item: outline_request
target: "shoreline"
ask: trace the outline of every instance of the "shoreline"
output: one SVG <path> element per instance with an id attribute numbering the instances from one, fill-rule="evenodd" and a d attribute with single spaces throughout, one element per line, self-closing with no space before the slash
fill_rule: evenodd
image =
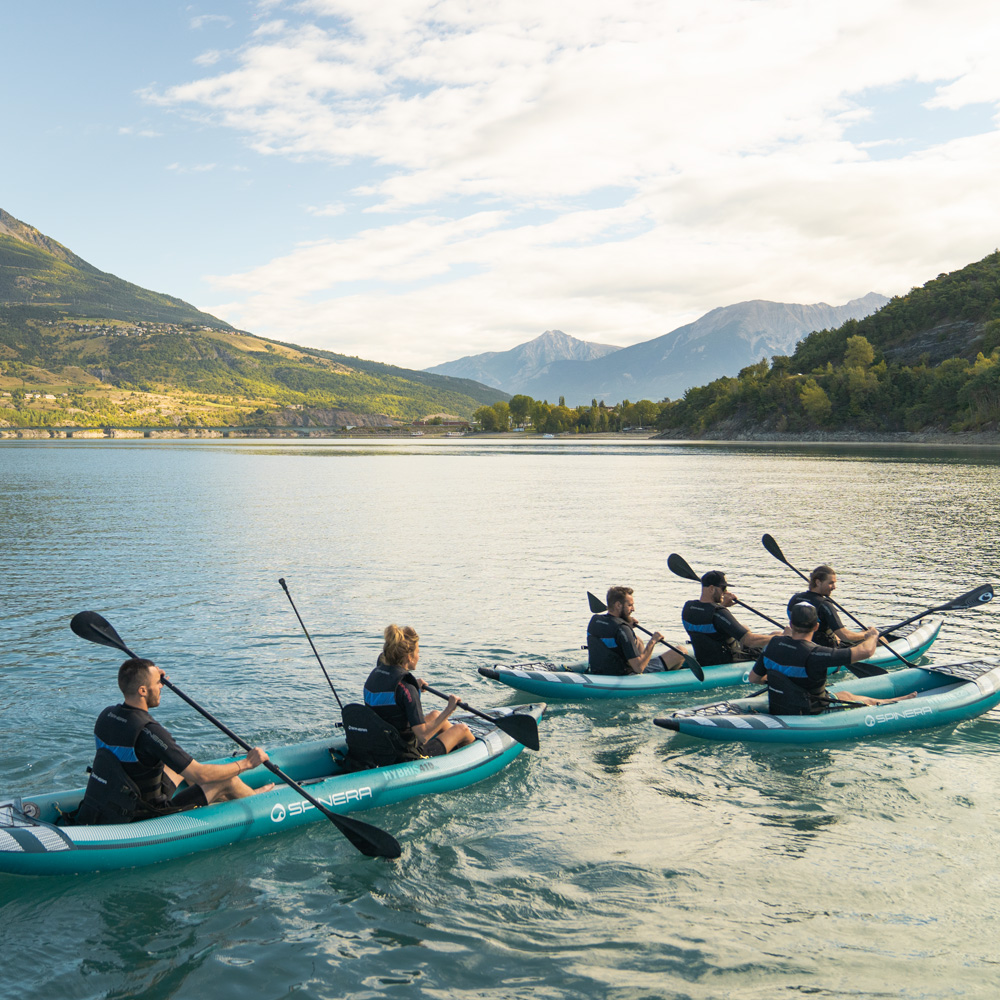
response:
<path id="1" fill-rule="evenodd" d="M 592 434 L 562 434 L 550 437 L 532 433 L 498 432 L 472 434 L 415 432 L 407 428 L 353 428 L 349 431 L 333 428 L 274 427 L 188 428 L 0 428 L 0 441 L 147 440 L 382 440 L 440 441 L 540 442 L 548 440 L 581 444 L 613 441 L 708 446 L 864 445 L 907 446 L 1000 447 L 1000 434 L 993 432 L 949 432 L 938 431 L 875 433 L 847 432 L 823 432 L 808 434 L 765 432 L 723 437 L 693 437 L 641 432 L 607 432 Z"/>

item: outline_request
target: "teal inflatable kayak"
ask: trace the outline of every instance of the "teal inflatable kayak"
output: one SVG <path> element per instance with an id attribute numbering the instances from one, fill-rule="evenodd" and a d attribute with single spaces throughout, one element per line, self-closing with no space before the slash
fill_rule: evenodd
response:
<path id="1" fill-rule="evenodd" d="M 129 824 L 61 827 L 54 824 L 59 814 L 77 808 L 84 789 L 0 801 L 0 872 L 24 875 L 59 875 L 105 871 L 152 864 L 262 836 L 285 832 L 315 821 L 328 822 L 321 812 L 286 785 L 280 784 L 270 791 L 250 797 Z M 461 717 L 477 737 L 474 742 L 450 754 L 350 773 L 337 763 L 347 748 L 343 736 L 286 747 L 271 752 L 271 760 L 331 811 L 340 814 L 386 806 L 421 794 L 454 791 L 489 777 L 513 761 L 524 748 L 499 729 L 475 717 Z M 544 703 L 491 710 L 495 716 L 519 713 L 541 718 Z M 261 786 L 272 776 L 262 768 L 245 776 L 248 784 Z"/>
<path id="2" fill-rule="evenodd" d="M 638 699 L 664 695 L 682 694 L 747 684 L 753 662 L 740 662 L 704 668 L 705 681 L 698 681 L 689 669 L 669 671 L 647 671 L 640 675 L 596 675 L 587 672 L 587 662 L 561 668 L 553 663 L 499 664 L 477 668 L 481 675 L 521 691 L 550 700 L 580 701 L 614 699 Z M 907 635 L 891 644 L 893 650 L 911 660 L 924 654 L 937 638 L 942 622 L 928 620 Z M 890 669 L 902 662 L 880 646 L 875 655 L 866 662 Z"/>
<path id="3" fill-rule="evenodd" d="M 980 716 L 1000 704 L 1000 658 L 988 658 L 931 667 L 909 668 L 874 677 L 856 678 L 827 687 L 831 695 L 842 689 L 858 695 L 884 699 L 914 693 L 916 697 L 888 705 L 839 708 L 819 715 L 783 716 L 767 714 L 767 695 L 681 709 L 654 721 L 655 725 L 687 735 L 714 740 L 779 743 L 830 743 L 843 740 L 869 738 L 953 724 Z"/>

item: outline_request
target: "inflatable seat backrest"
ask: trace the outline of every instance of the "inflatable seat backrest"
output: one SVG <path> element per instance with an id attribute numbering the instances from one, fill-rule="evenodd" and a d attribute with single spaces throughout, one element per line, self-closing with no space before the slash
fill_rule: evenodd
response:
<path id="1" fill-rule="evenodd" d="M 421 755 L 406 742 L 398 731 L 367 706 L 355 703 L 343 706 L 342 716 L 350 761 L 364 768 L 385 766 L 405 761 L 420 759 Z"/>

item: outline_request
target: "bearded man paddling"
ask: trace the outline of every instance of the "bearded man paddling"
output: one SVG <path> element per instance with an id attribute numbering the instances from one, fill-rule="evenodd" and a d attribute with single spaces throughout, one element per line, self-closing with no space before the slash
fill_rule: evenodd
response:
<path id="1" fill-rule="evenodd" d="M 94 732 L 97 750 L 83 801 L 73 820 L 79 824 L 123 823 L 182 811 L 211 803 L 249 796 L 274 788 L 273 782 L 254 790 L 238 777 L 269 759 L 263 748 L 255 747 L 246 757 L 222 764 L 201 764 L 182 749 L 165 728 L 154 720 L 148 710 L 158 707 L 165 674 L 149 659 L 129 658 L 119 668 L 118 685 L 124 696 L 124 703 L 106 708 L 97 719 Z M 188 787 L 174 794 L 181 782 L 187 782 Z"/>

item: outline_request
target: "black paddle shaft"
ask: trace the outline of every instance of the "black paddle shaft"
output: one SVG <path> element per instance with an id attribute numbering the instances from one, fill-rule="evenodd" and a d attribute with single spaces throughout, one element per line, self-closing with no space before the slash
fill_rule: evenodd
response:
<path id="1" fill-rule="evenodd" d="M 290 594 L 288 587 L 284 578 L 279 578 L 279 583 L 286 595 L 327 681 L 342 712 L 343 712 L 343 705 L 328 673 L 313 642 L 312 638 L 305 625 Z"/>
<path id="2" fill-rule="evenodd" d="M 975 607 L 990 602 L 994 596 L 994 587 L 990 584 L 984 584 L 961 596 L 937 606 L 929 608 L 901 622 L 895 624 L 881 631 L 882 635 L 895 631 L 929 615 L 942 611 L 963 610 Z"/>
<path id="3" fill-rule="evenodd" d="M 330 820 L 357 849 L 368 856 L 394 858 L 400 857 L 402 852 L 399 843 L 389 834 L 371 825 L 336 814 L 327 808 L 268 759 L 263 766 L 295 791 Z M 95 612 L 80 612 L 71 621 L 71 629 L 80 637 L 99 644 L 117 648 L 133 659 L 138 659 L 137 655 L 129 649 L 111 625 L 101 616 Z M 249 753 L 254 748 L 241 738 L 162 675 L 161 670 L 161 683 L 193 708 L 234 742 Z"/>
<path id="4" fill-rule="evenodd" d="M 700 583 L 701 579 L 678 553 L 671 553 L 667 559 L 668 568 L 676 575 L 689 580 Z M 741 600 L 736 600 L 735 603 L 773 625 L 779 629 L 783 629 L 783 625 Z"/>
<path id="5" fill-rule="evenodd" d="M 530 716 L 517 714 L 495 718 L 472 707 L 463 701 L 459 701 L 457 706 L 473 715 L 488 721 L 513 739 L 527 748 L 536 751 L 540 749 L 536 720 Z M 423 689 L 444 700 L 448 700 L 449 696 L 437 690 L 423 682 Z"/>

